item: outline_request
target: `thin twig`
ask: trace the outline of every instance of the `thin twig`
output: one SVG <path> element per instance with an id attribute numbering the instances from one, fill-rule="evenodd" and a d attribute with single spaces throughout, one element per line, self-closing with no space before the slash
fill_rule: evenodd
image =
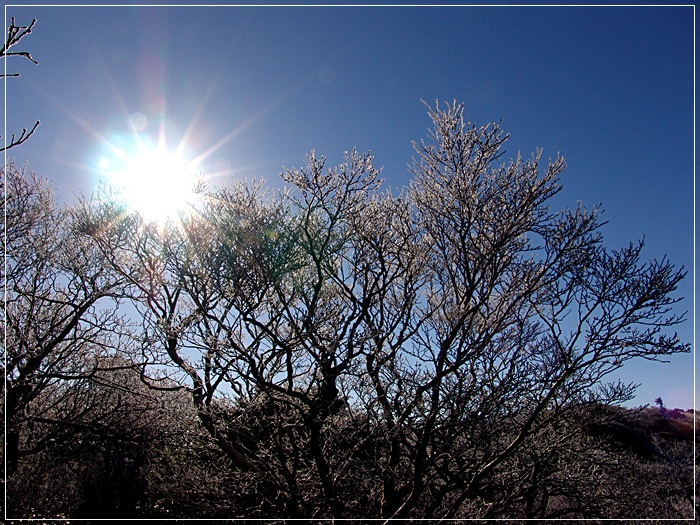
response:
<path id="1" fill-rule="evenodd" d="M 41 121 L 37 120 L 31 130 L 27 133 L 27 128 L 23 128 L 19 138 L 16 138 L 15 134 L 12 135 L 10 142 L 7 146 L 0 147 L 0 152 L 4 151 L 21 144 L 28 140 L 38 127 Z"/>

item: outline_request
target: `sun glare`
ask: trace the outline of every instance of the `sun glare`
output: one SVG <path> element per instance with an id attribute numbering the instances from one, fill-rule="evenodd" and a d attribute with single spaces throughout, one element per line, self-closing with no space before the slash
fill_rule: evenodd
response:
<path id="1" fill-rule="evenodd" d="M 191 209 L 197 198 L 196 191 L 197 179 L 193 166 L 178 155 L 161 146 L 150 148 L 141 144 L 134 153 L 120 152 L 122 169 L 107 170 L 110 182 L 116 190 L 119 197 L 135 212 L 148 222 L 164 223 L 170 219 L 174 219 Z"/>
<path id="2" fill-rule="evenodd" d="M 122 97 L 114 85 L 116 97 L 127 125 L 121 122 L 122 131 L 102 131 L 95 128 L 75 114 L 69 115 L 96 140 L 96 149 L 90 153 L 90 160 L 84 167 L 90 172 L 97 175 L 95 181 L 97 188 L 106 183 L 108 199 L 115 198 L 127 206 L 129 212 L 137 214 L 146 222 L 162 224 L 174 220 L 193 210 L 202 196 L 198 191 L 202 183 L 220 177 L 233 175 L 235 170 L 225 157 L 219 158 L 213 171 L 203 163 L 289 97 L 291 93 L 301 89 L 301 84 L 294 89 L 273 100 L 235 128 L 218 139 L 198 144 L 196 129 L 211 92 L 203 98 L 192 119 L 186 126 L 176 149 L 172 150 L 166 146 L 167 138 L 179 133 L 179 126 L 165 116 L 164 97 L 149 100 L 149 104 L 164 107 L 150 117 L 141 112 L 129 113 Z M 202 167 L 207 169 L 206 177 L 200 175 Z M 195 151 L 183 154 L 193 146 Z"/>

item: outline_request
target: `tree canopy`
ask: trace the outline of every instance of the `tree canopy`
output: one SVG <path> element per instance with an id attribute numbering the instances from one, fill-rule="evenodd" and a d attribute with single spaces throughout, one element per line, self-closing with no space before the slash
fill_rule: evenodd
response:
<path id="1" fill-rule="evenodd" d="M 664 480 L 644 493 L 649 501 L 670 503 L 664 512 L 692 513 L 693 495 L 687 492 L 688 465 L 679 466 L 685 485 L 674 486 L 671 462 L 658 447 L 645 458 L 615 447 L 611 426 L 629 428 L 631 415 L 615 406 L 632 398 L 634 386 L 605 380 L 632 358 L 656 360 L 691 349 L 672 329 L 683 321 L 674 292 L 686 273 L 667 260 L 643 261 L 641 241 L 614 250 L 604 246 L 599 209 L 550 210 L 566 163 L 560 156 L 543 163 L 542 152 L 505 161 L 502 148 L 509 138 L 497 123 L 479 126 L 464 121 L 462 104 L 427 106 L 433 128 L 427 139 L 416 143 L 411 183 L 399 193 L 383 188 L 371 154 L 350 150 L 335 168 L 311 151 L 302 167 L 283 170 L 284 190 L 267 189 L 263 181 L 236 181 L 220 187 L 199 186 L 197 204 L 163 225 L 142 219 L 108 188 L 59 210 L 44 183 L 8 167 L 6 328 L 8 335 L 7 399 L 9 484 L 16 495 L 25 490 L 20 459 L 47 453 L 36 442 L 89 432 L 98 442 L 141 443 L 158 435 L 165 464 L 184 465 L 178 446 L 202 451 L 191 477 L 172 466 L 169 488 L 149 470 L 151 491 L 181 495 L 181 502 L 208 490 L 222 502 L 206 517 L 182 511 L 181 517 L 340 518 L 452 518 L 661 517 L 632 495 L 652 479 Z M 180 415 L 150 417 L 151 431 L 133 421 L 133 413 L 157 414 L 172 405 Z M 158 514 L 144 502 L 127 510 L 137 517 Z M 96 429 L 118 427 L 108 440 Z"/>

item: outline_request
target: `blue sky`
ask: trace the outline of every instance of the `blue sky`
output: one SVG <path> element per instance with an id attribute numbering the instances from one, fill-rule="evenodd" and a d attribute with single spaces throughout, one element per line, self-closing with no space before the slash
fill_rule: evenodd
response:
<path id="1" fill-rule="evenodd" d="M 20 161 L 28 160 L 35 171 L 54 180 L 58 193 L 70 201 L 74 192 L 90 192 L 96 183 L 98 161 L 105 151 L 101 138 L 115 142 L 129 133 L 129 118 L 140 117 L 148 135 L 164 124 L 172 148 L 185 136 L 185 151 L 193 156 L 207 154 L 199 166 L 219 183 L 230 177 L 263 177 L 276 185 L 281 167 L 300 166 L 311 148 L 335 164 L 348 149 L 372 150 L 388 186 L 397 188 L 408 184 L 413 140 L 424 138 L 429 124 L 421 99 L 465 102 L 465 117 L 478 125 L 500 120 L 511 137 L 506 156 L 543 149 L 545 158 L 561 153 L 568 159 L 561 192 L 551 204 L 556 208 L 602 204 L 608 224 L 603 230 L 609 247 L 619 247 L 645 236 L 648 258 L 668 257 L 690 272 L 678 293 L 685 298 L 678 311 L 688 311 L 688 322 L 678 330 L 684 340 L 693 339 L 694 171 L 694 7 L 475 7 L 240 7 L 90 7 L 34 6 L 6 6 L 5 13 L 23 24 L 38 18 L 34 31 L 22 44 L 41 63 L 36 66 L 17 58 L 6 65 L 23 76 L 7 80 L 6 120 L 10 134 L 41 120 L 42 124 L 29 142 L 9 153 Z M 668 406 L 693 407 L 693 355 L 682 355 L 665 364 L 636 363 L 625 368 L 622 379 L 642 383 L 635 404 L 651 403 L 660 395 Z"/>

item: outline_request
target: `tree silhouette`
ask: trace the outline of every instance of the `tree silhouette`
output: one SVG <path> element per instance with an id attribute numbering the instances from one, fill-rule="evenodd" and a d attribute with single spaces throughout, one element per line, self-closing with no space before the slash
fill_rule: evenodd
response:
<path id="1" fill-rule="evenodd" d="M 220 452 L 220 477 L 211 492 L 227 496 L 226 517 L 291 518 L 483 518 L 628 517 L 647 508 L 622 479 L 656 481 L 644 494 L 659 502 L 679 493 L 654 454 L 644 458 L 613 446 L 627 413 L 614 411 L 615 404 L 631 399 L 635 385 L 605 382 L 605 378 L 632 358 L 656 360 L 691 349 L 671 331 L 685 317 L 676 313 L 675 289 L 685 274 L 666 260 L 643 262 L 641 242 L 612 251 L 603 245 L 599 209 L 550 210 L 565 164 L 560 156 L 544 164 L 539 151 L 530 158 L 501 159 L 507 138 L 498 125 L 476 126 L 463 121 L 463 105 L 427 106 L 433 129 L 427 140 L 414 144 L 413 182 L 399 194 L 383 190 L 371 154 L 350 151 L 341 165 L 327 169 L 325 158 L 309 154 L 303 167 L 284 170 L 285 191 L 266 190 L 260 180 L 206 189 L 192 210 L 165 224 L 148 223 L 106 188 L 93 199 L 83 199 L 71 212 L 72 233 L 98 262 L 88 264 L 136 308 L 139 329 L 130 331 L 131 358 L 148 390 L 186 391 L 200 426 Z"/>
<path id="2" fill-rule="evenodd" d="M 69 223 L 68 211 L 56 205 L 48 182 L 31 174 L 26 166 L 19 168 L 12 162 L 3 171 L 5 235 L 3 239 L 5 299 L 2 303 L 5 339 L 4 351 L 6 436 L 6 476 L 13 476 L 21 456 L 34 454 L 86 422 L 90 415 L 90 403 L 81 403 L 57 412 L 57 407 L 65 403 L 63 398 L 101 370 L 111 368 L 100 362 L 101 357 L 126 351 L 130 338 L 127 327 L 117 310 L 121 284 L 103 267 L 98 253 L 84 237 L 73 235 Z"/>

